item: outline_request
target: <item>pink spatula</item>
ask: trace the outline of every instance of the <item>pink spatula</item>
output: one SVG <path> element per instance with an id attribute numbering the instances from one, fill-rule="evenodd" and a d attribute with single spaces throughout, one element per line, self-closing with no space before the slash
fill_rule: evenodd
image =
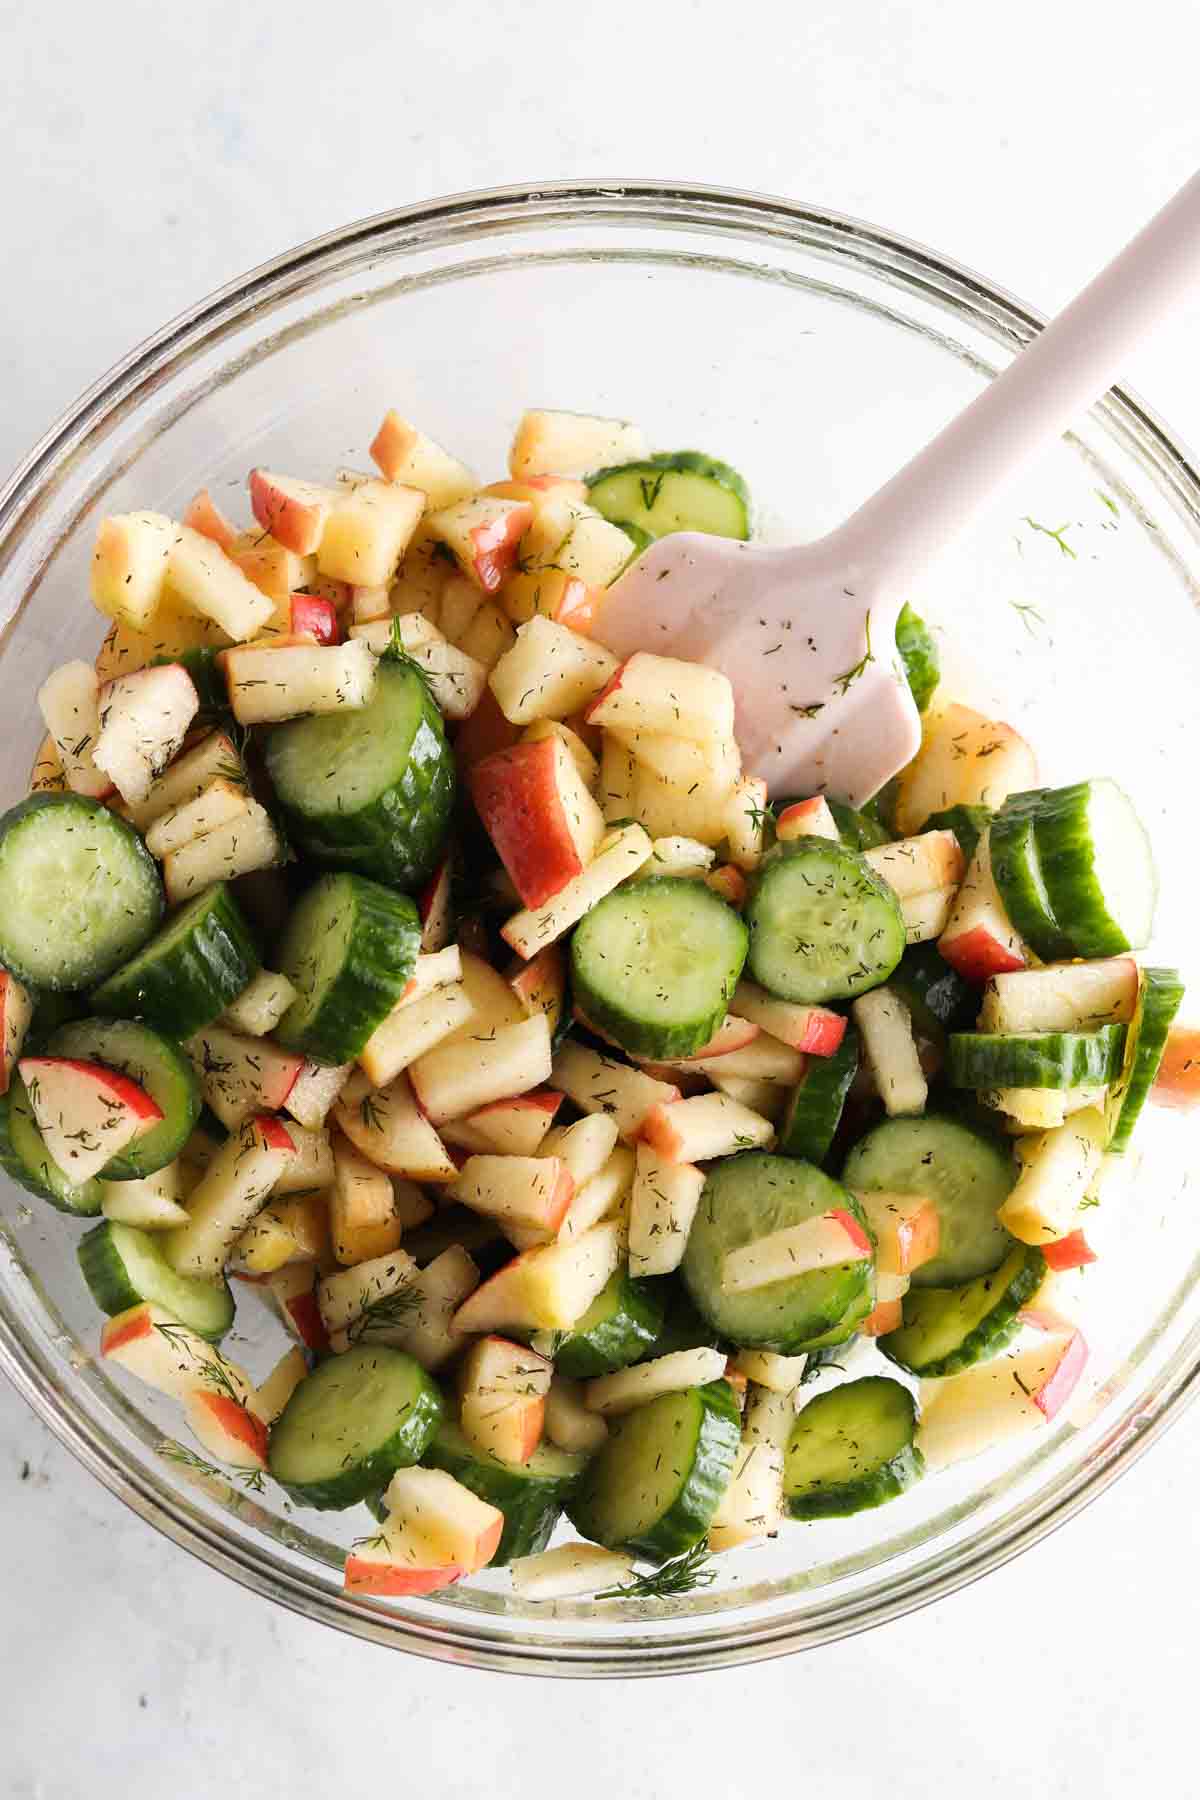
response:
<path id="1" fill-rule="evenodd" d="M 737 731 L 746 769 L 767 779 L 771 792 L 828 792 L 860 805 L 911 759 L 920 741 L 919 721 L 895 652 L 896 617 L 922 571 L 990 496 L 1109 387 L 1127 354 L 1200 282 L 1200 180 L 1194 176 L 1113 262 L 938 436 L 838 529 L 812 545 L 789 548 L 757 546 L 693 532 L 671 535 L 652 545 L 606 595 L 594 635 L 622 658 L 640 650 L 707 663 L 731 678 L 737 703 Z"/>

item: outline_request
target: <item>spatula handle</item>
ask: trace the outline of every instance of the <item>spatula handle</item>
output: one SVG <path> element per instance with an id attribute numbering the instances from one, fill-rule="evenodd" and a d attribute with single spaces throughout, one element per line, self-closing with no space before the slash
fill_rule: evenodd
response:
<path id="1" fill-rule="evenodd" d="M 866 579 L 886 587 L 909 582 L 1024 464 L 1064 431 L 1114 383 L 1128 354 L 1186 299 L 1200 291 L 1200 176 L 1199 172 L 986 389 L 826 542 Z"/>

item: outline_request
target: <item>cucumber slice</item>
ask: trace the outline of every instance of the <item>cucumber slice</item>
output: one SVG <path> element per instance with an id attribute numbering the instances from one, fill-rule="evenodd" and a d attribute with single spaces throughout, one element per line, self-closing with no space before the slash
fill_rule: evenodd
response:
<path id="1" fill-rule="evenodd" d="M 785 1155 L 820 1165 L 828 1154 L 841 1119 L 845 1100 L 859 1067 L 859 1044 L 857 1032 L 849 1025 L 837 1050 L 831 1057 L 809 1056 L 800 1079 L 790 1097 L 779 1127 L 778 1148 Z"/>
<path id="2" fill-rule="evenodd" d="M 620 572 L 623 573 L 654 540 L 648 532 L 638 525 L 626 520 L 613 520 L 629 538 L 632 546 L 628 559 Z"/>
<path id="3" fill-rule="evenodd" d="M 611 1548 L 626 1547 L 660 1563 L 692 1548 L 706 1533 L 731 1476 L 740 1440 L 740 1415 L 729 1383 L 722 1380 L 663 1396 L 611 1421 L 608 1441 L 589 1464 L 574 1495 L 567 1502 L 568 1517 L 584 1537 Z"/>
<path id="4" fill-rule="evenodd" d="M 424 1465 L 445 1470 L 480 1498 L 504 1513 L 505 1525 L 490 1567 L 506 1565 L 517 1557 L 537 1553 L 546 1547 L 568 1498 L 586 1466 L 587 1459 L 541 1443 L 524 1466 L 504 1463 L 470 1443 L 457 1425 L 444 1419 L 424 1453 Z"/>
<path id="5" fill-rule="evenodd" d="M 323 1361 L 296 1389 L 271 1431 L 268 1465 L 271 1474 L 296 1503 L 322 1510 L 341 1510 L 385 1487 L 394 1471 L 420 1462 L 442 1416 L 442 1400 L 437 1386 L 413 1358 L 389 1347 L 363 1345 Z"/>
<path id="6" fill-rule="evenodd" d="M 157 1030 L 182 1039 L 211 1024 L 240 993 L 260 967 L 259 955 L 248 925 L 227 885 L 218 882 L 175 911 L 154 938 L 131 960 L 94 991 L 90 999 L 97 1013 L 140 1018 Z"/>
<path id="7" fill-rule="evenodd" d="M 276 953 L 279 970 L 296 988 L 297 996 L 275 1029 L 278 1042 L 317 1061 L 337 1065 L 353 1060 L 396 1004 L 411 976 L 420 947 L 420 922 L 412 900 L 356 873 L 322 876 L 298 903 Z"/>
<path id="8" fill-rule="evenodd" d="M 1056 1090 L 1107 1085 L 1121 1070 L 1127 1028 L 1121 1024 L 1109 1024 L 1091 1031 L 1079 1032 L 981 1033 L 952 1033 L 946 1041 L 946 1079 L 953 1085 L 977 1090 L 1003 1088 L 1036 1088 Z"/>
<path id="9" fill-rule="evenodd" d="M 711 1166 L 681 1266 L 682 1278 L 698 1309 L 718 1333 L 739 1345 L 793 1355 L 841 1325 L 847 1313 L 865 1298 L 870 1304 L 872 1263 L 863 1259 L 774 1282 L 747 1293 L 729 1294 L 722 1287 L 722 1264 L 727 1253 L 778 1231 L 839 1208 L 850 1211 L 866 1227 L 857 1203 L 841 1186 L 804 1161 L 760 1152 L 747 1152 L 720 1160 Z"/>
<path id="10" fill-rule="evenodd" d="M 591 1378 L 620 1370 L 653 1354 L 663 1354 L 657 1347 L 665 1325 L 666 1299 L 660 1283 L 633 1280 L 624 1267 L 616 1272 L 575 1325 L 558 1339 L 552 1356 L 558 1372 L 573 1378 Z"/>
<path id="11" fill-rule="evenodd" d="M 906 603 L 898 616 L 895 635 L 897 648 L 917 711 L 924 713 L 941 678 L 940 657 L 935 640 L 924 620 Z"/>
<path id="12" fill-rule="evenodd" d="M 957 1119 L 929 1113 L 921 1118 L 892 1118 L 875 1127 L 849 1152 L 841 1180 L 851 1189 L 928 1195 L 936 1203 L 940 1221 L 940 1253 L 912 1273 L 912 1286 L 947 1286 L 967 1281 L 995 1270 L 1012 1248 L 1012 1238 L 997 1221 L 996 1212 L 1015 1184 L 1012 1156 L 1004 1144 Z"/>
<path id="13" fill-rule="evenodd" d="M 723 1021 L 746 958 L 748 934 L 740 915 L 702 882 L 672 876 L 653 876 L 623 884 L 599 902 L 575 929 L 570 950 L 574 999 L 590 1021 L 632 1055 L 660 1059 L 690 1056 L 707 1044 Z"/>
<path id="14" fill-rule="evenodd" d="M 99 1177 L 80 1184 L 71 1183 L 49 1156 L 20 1075 L 14 1072 L 7 1092 L 0 1096 L 0 1165 L 25 1190 L 47 1201 L 58 1210 L 76 1216 L 91 1217 L 100 1214 L 103 1190 Z"/>
<path id="15" fill-rule="evenodd" d="M 905 926 L 898 899 L 891 888 L 856 853 L 822 838 L 802 838 L 775 847 L 766 857 L 751 885 L 745 914 L 750 934 L 748 962 L 755 979 L 772 994 L 805 1004 L 852 997 L 886 981 L 905 950 Z"/>
<path id="16" fill-rule="evenodd" d="M 161 1122 L 129 1144 L 106 1164 L 100 1178 L 105 1181 L 140 1180 L 169 1164 L 182 1151 L 201 1115 L 201 1098 L 198 1078 L 189 1060 L 177 1045 L 141 1023 L 124 1020 L 84 1019 L 60 1028 L 48 1042 L 48 1054 L 98 1062 L 128 1076 L 148 1093 L 164 1115 Z"/>
<path id="17" fill-rule="evenodd" d="M 1113 780 L 1101 778 L 1042 793 L 1034 818 L 1034 834 L 1041 873 L 1052 914 L 1076 955 L 1085 958 L 1102 958 L 1145 946 L 1151 934 L 1157 894 L 1157 880 L 1147 835 L 1127 796 Z"/>
<path id="18" fill-rule="evenodd" d="M 990 807 L 980 803 L 962 803 L 938 811 L 930 815 L 921 826 L 922 831 L 948 829 L 954 831 L 967 864 L 971 861 L 983 832 L 988 829 L 995 815 Z"/>
<path id="19" fill-rule="evenodd" d="M 410 662 L 385 658 L 379 664 L 374 696 L 367 707 L 299 719 L 273 728 L 266 736 L 265 762 L 292 840 L 318 863 L 356 870 L 375 879 L 409 889 L 428 879 L 436 866 L 454 802 L 456 771 L 441 719 L 420 671 Z"/>
<path id="20" fill-rule="evenodd" d="M 611 521 L 626 529 L 633 524 L 653 540 L 676 531 L 695 531 L 742 540 L 750 537 L 750 496 L 744 480 L 731 466 L 694 451 L 656 454 L 648 459 L 601 470 L 588 479 L 590 503 Z"/>
<path id="21" fill-rule="evenodd" d="M 887 984 L 906 1003 L 917 1033 L 938 1045 L 943 1044 L 947 1033 L 968 1030 L 975 1023 L 980 1004 L 978 989 L 967 982 L 944 960 L 932 942 L 909 947 Z"/>
<path id="22" fill-rule="evenodd" d="M 906 1387 L 887 1377 L 873 1376 L 847 1383 L 817 1396 L 800 1411 L 787 1448 L 784 1469 L 784 1502 L 792 1518 L 808 1520 L 851 1514 L 886 1503 L 913 1485 L 924 1472 L 923 1458 L 915 1447 L 916 1413 L 912 1396 Z"/>
<path id="23" fill-rule="evenodd" d="M 163 893 L 157 867 L 131 825 L 98 801 L 68 793 L 45 793 L 32 795 L 0 817 L 0 963 L 25 984 L 55 991 L 77 989 L 102 979 L 150 939 L 162 915 Z"/>
<path id="24" fill-rule="evenodd" d="M 892 840 L 892 835 L 871 812 L 857 810 L 843 802 L 827 798 L 827 803 L 840 833 L 841 841 L 847 848 L 860 852 L 867 849 L 878 847 Z"/>
<path id="25" fill-rule="evenodd" d="M 1072 943 L 1056 921 L 1042 875 L 1035 830 L 1036 815 L 1045 797 L 1046 789 L 1012 797 L 994 819 L 990 828 L 992 872 L 1004 905 L 1016 930 L 1043 960 L 1067 959 L 1074 954 Z"/>
<path id="26" fill-rule="evenodd" d="M 107 1221 L 86 1233 L 76 1249 L 83 1276 L 98 1307 L 111 1317 L 146 1300 L 161 1305 L 178 1320 L 212 1343 L 218 1343 L 233 1322 L 235 1307 L 228 1281 L 216 1283 L 180 1275 L 169 1265 L 156 1235 L 134 1227 Z"/>
<path id="27" fill-rule="evenodd" d="M 896 1364 L 922 1377 L 950 1376 L 1001 1351 L 1018 1332 L 1020 1309 L 1031 1299 L 1045 1275 L 1045 1261 L 1040 1249 L 1017 1243 L 995 1272 L 958 1286 L 910 1288 L 903 1298 L 903 1325 L 878 1339 L 878 1348 Z"/>
<path id="28" fill-rule="evenodd" d="M 1107 1108 L 1111 1134 L 1108 1149 L 1120 1155 L 1125 1151 L 1140 1114 L 1153 1086 L 1166 1045 L 1170 1028 L 1184 997 L 1184 984 L 1176 969 L 1144 966 L 1140 972 L 1140 987 L 1136 1012 L 1127 1034 L 1124 1068 L 1112 1091 Z"/>

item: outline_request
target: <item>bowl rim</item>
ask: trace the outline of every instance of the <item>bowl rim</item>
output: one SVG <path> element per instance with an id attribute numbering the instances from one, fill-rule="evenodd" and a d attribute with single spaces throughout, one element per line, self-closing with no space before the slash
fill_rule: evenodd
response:
<path id="1" fill-rule="evenodd" d="M 480 1615 L 462 1615 L 451 1625 L 404 1615 L 336 1595 L 270 1549 L 225 1531 L 176 1492 L 120 1458 L 117 1444 L 92 1430 L 58 1385 L 50 1360 L 27 1337 L 0 1289 L 0 1369 L 60 1442 L 114 1494 L 164 1535 L 245 1587 L 348 1634 L 438 1660 L 503 1671 L 563 1677 L 671 1674 L 747 1664 L 847 1637 L 932 1603 L 1000 1566 L 1056 1529 L 1099 1495 L 1175 1422 L 1200 1389 L 1200 1326 L 1126 1430 L 1109 1434 L 1093 1461 L 1056 1490 L 988 1531 L 985 1544 L 957 1547 L 917 1580 L 888 1578 L 830 1602 L 812 1621 L 735 1619 L 700 1636 L 632 1632 L 623 1639 L 526 1644 Z M 836 211 L 750 190 L 698 183 L 613 179 L 519 183 L 458 193 L 378 212 L 302 242 L 225 283 L 136 345 L 65 409 L 0 486 L 0 574 L 10 546 L 34 518 L 57 473 L 176 363 L 184 361 L 209 337 L 298 292 L 335 258 L 340 272 L 385 253 L 391 238 L 418 248 L 421 232 L 470 239 L 512 224 L 644 223 L 781 238 L 812 251 L 812 233 L 876 272 L 903 270 L 913 283 L 926 274 L 943 298 L 948 288 L 971 300 L 996 335 L 1018 349 L 1046 323 L 1044 315 L 965 266 L 913 240 Z M 1129 389 L 1116 386 L 1101 403 L 1110 423 L 1136 434 L 1151 453 L 1157 479 L 1200 533 L 1200 472 L 1180 438 Z"/>

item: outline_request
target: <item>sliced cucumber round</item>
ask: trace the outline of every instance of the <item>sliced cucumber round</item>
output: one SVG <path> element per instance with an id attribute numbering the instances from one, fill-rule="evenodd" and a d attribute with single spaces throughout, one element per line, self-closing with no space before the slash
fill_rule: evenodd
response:
<path id="1" fill-rule="evenodd" d="M 138 950 L 154 932 L 163 911 L 163 893 L 157 867 L 132 826 L 99 801 L 69 793 L 39 793 L 31 796 L 0 817 L 0 963 L 26 985 L 58 991 L 82 988 L 100 980 Z"/>
<path id="2" fill-rule="evenodd" d="M 1110 1024 L 1088 1031 L 1047 1031 L 1009 1034 L 976 1032 L 951 1033 L 946 1042 L 946 1077 L 953 1086 L 984 1090 L 1000 1088 L 1034 1088 L 1064 1090 L 1082 1086 L 1105 1086 L 1120 1073 L 1127 1028 L 1121 1024 Z"/>
<path id="3" fill-rule="evenodd" d="M 761 1152 L 747 1152 L 717 1161 L 710 1169 L 681 1266 L 683 1280 L 699 1311 L 718 1333 L 742 1346 L 795 1354 L 838 1327 L 857 1303 L 870 1302 L 873 1263 L 866 1258 L 804 1273 L 742 1293 L 726 1293 L 721 1282 L 724 1259 L 731 1251 L 835 1209 L 850 1211 L 866 1229 L 858 1204 L 846 1190 L 806 1162 Z"/>
<path id="4" fill-rule="evenodd" d="M 131 1142 L 105 1165 L 100 1178 L 106 1181 L 140 1180 L 166 1166 L 182 1151 L 198 1121 L 202 1105 L 199 1083 L 192 1065 L 178 1045 L 141 1023 L 126 1020 L 86 1019 L 61 1027 L 48 1042 L 47 1054 L 94 1061 L 125 1074 L 147 1092 L 163 1114 L 161 1122 Z"/>
<path id="5" fill-rule="evenodd" d="M 747 929 L 738 913 L 702 882 L 679 877 L 653 876 L 623 884 L 595 905 L 573 932 L 571 951 L 571 974 L 575 999 L 589 1020 L 632 1055 L 658 1059 L 690 1056 L 708 1043 L 724 1019 L 747 954 Z"/>
<path id="6" fill-rule="evenodd" d="M 773 995 L 805 1004 L 855 996 L 886 981 L 904 954 L 906 934 L 899 902 L 891 887 L 867 865 L 859 854 L 828 840 L 812 837 L 777 845 L 765 859 L 752 883 L 745 914 L 750 934 L 748 962 L 755 979 Z"/>
<path id="7" fill-rule="evenodd" d="M 926 623 L 909 605 L 905 604 L 898 615 L 895 634 L 897 650 L 918 712 L 925 712 L 940 680 L 940 658 L 936 642 Z"/>
<path id="8" fill-rule="evenodd" d="M 154 938 L 134 957 L 92 993 L 91 1002 L 97 1012 L 127 1018 L 140 1018 L 157 1030 L 183 1040 L 214 1021 L 245 988 L 261 964 L 251 930 L 226 884 L 217 883 L 177 909 Z"/>
<path id="9" fill-rule="evenodd" d="M 20 1075 L 14 1072 L 7 1092 L 0 1096 L 0 1165 L 25 1190 L 47 1201 L 58 1210 L 75 1216 L 92 1217 L 100 1213 L 104 1187 L 98 1177 L 79 1184 L 72 1183 L 49 1156 Z"/>
<path id="10" fill-rule="evenodd" d="M 921 831 L 950 830 L 954 832 L 967 864 L 971 861 L 983 832 L 988 829 L 995 815 L 993 809 L 981 803 L 962 803 L 934 812 L 922 824 Z"/>
<path id="11" fill-rule="evenodd" d="M 571 1378 L 586 1379 L 620 1370 L 653 1354 L 663 1354 L 656 1344 L 663 1331 L 666 1308 L 666 1298 L 661 1283 L 633 1280 L 624 1267 L 616 1272 L 575 1325 L 556 1340 L 553 1356 L 556 1370 Z"/>
<path id="12" fill-rule="evenodd" d="M 878 1506 L 901 1495 L 925 1472 L 923 1458 L 915 1447 L 916 1413 L 912 1395 L 900 1382 L 875 1375 L 847 1383 L 816 1396 L 799 1413 L 784 1458 L 784 1502 L 791 1517 L 806 1520 L 847 1515 Z"/>
<path id="13" fill-rule="evenodd" d="M 740 1440 L 740 1415 L 729 1383 L 723 1380 L 665 1395 L 611 1421 L 608 1440 L 589 1464 L 567 1506 L 568 1517 L 584 1537 L 611 1548 L 627 1547 L 658 1563 L 688 1551 L 705 1536 L 731 1475 Z"/>
<path id="14" fill-rule="evenodd" d="M 1129 799 L 1113 780 L 1100 778 L 1043 793 L 1033 822 L 1041 874 L 1054 918 L 1069 941 L 1075 955 L 1085 958 L 1102 958 L 1145 946 L 1151 935 L 1157 895 L 1157 880 L 1148 837 Z"/>
<path id="15" fill-rule="evenodd" d="M 1072 941 L 1061 929 L 1054 915 L 1042 875 L 1035 830 L 1036 817 L 1045 797 L 1045 789 L 1012 796 L 991 823 L 990 834 L 992 873 L 1006 910 L 1016 930 L 1044 961 L 1070 957 L 1073 953 Z"/>
<path id="16" fill-rule="evenodd" d="M 588 479 L 590 503 L 607 518 L 625 529 L 635 525 L 651 540 L 679 531 L 695 531 L 742 540 L 750 537 L 750 496 L 743 478 L 731 466 L 693 450 L 655 455 L 647 459 L 601 470 Z"/>
<path id="17" fill-rule="evenodd" d="M 152 1233 L 127 1225 L 107 1221 L 87 1233 L 76 1248 L 81 1269 L 93 1298 L 101 1311 L 113 1316 L 145 1301 L 161 1305 L 179 1321 L 213 1343 L 218 1343 L 233 1322 L 235 1307 L 228 1281 L 213 1282 L 182 1276 L 168 1264 L 159 1239 Z"/>
<path id="18" fill-rule="evenodd" d="M 384 1488 L 395 1470 L 420 1462 L 442 1417 L 442 1398 L 436 1385 L 416 1361 L 403 1352 L 383 1346 L 361 1346 L 324 1360 L 298 1385 L 271 1431 L 268 1470 L 296 1503 L 322 1510 L 341 1510 Z"/>
<path id="19" fill-rule="evenodd" d="M 910 1288 L 903 1298 L 903 1321 L 900 1327 L 877 1340 L 879 1350 L 900 1366 L 923 1377 L 947 1377 L 1000 1352 L 1018 1332 L 1020 1309 L 1033 1297 L 1046 1272 L 1041 1249 L 1017 1243 L 996 1271 L 957 1286 Z"/>
<path id="20" fill-rule="evenodd" d="M 346 873 L 321 877 L 296 906 L 276 953 L 279 970 L 298 991 L 274 1034 L 280 1043 L 316 1061 L 337 1065 L 353 1060 L 399 1000 L 411 976 L 420 947 L 420 922 L 412 900 L 360 875 Z"/>
<path id="21" fill-rule="evenodd" d="M 416 887 L 434 872 L 450 819 L 455 793 L 455 767 L 441 718 L 420 670 L 410 662 L 386 657 L 379 663 L 374 697 L 366 707 L 299 719 L 273 728 L 266 737 L 265 760 L 291 839 L 319 864 L 350 869 L 402 888 Z"/>
<path id="22" fill-rule="evenodd" d="M 838 1048 L 831 1057 L 810 1056 L 806 1059 L 804 1071 L 790 1097 L 779 1126 L 778 1147 L 784 1155 L 820 1165 L 828 1154 L 842 1116 L 845 1100 L 859 1068 L 859 1042 L 857 1032 L 848 1025 Z"/>
<path id="23" fill-rule="evenodd" d="M 1135 1017 L 1128 1030 L 1123 1070 L 1111 1093 L 1108 1109 L 1111 1135 L 1108 1149 L 1118 1155 L 1124 1152 L 1154 1083 L 1165 1050 L 1170 1028 L 1184 997 L 1184 984 L 1176 969 L 1144 966 L 1140 971 L 1140 989 Z"/>
<path id="24" fill-rule="evenodd" d="M 490 1567 L 505 1565 L 518 1557 L 537 1553 L 547 1545 L 565 1503 L 586 1466 L 586 1458 L 565 1452 L 543 1442 L 524 1465 L 506 1464 L 470 1443 L 457 1425 L 444 1418 L 423 1455 L 424 1466 L 443 1469 L 487 1503 L 504 1513 L 505 1525 Z"/>
<path id="25" fill-rule="evenodd" d="M 996 1212 L 1014 1186 L 1015 1172 L 1011 1155 L 1004 1145 L 957 1119 L 930 1113 L 921 1118 L 892 1118 L 875 1127 L 849 1152 L 841 1179 L 851 1189 L 927 1195 L 937 1206 L 940 1225 L 939 1254 L 913 1271 L 912 1286 L 944 1286 L 967 1281 L 996 1269 L 1011 1249 L 1013 1240 L 996 1218 Z"/>

